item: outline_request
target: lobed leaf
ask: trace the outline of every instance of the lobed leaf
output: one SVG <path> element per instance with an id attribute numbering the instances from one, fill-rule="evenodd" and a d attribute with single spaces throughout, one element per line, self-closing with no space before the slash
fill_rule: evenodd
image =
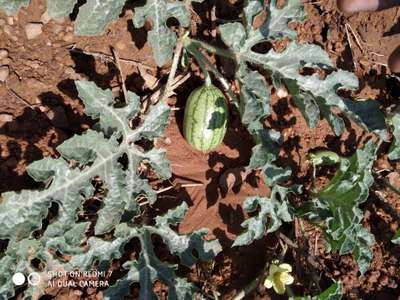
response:
<path id="1" fill-rule="evenodd" d="M 125 107 L 119 108 L 114 107 L 114 103 L 111 90 L 103 90 L 96 86 L 95 83 L 87 81 L 75 81 L 76 88 L 77 88 L 79 97 L 83 102 L 85 106 L 85 113 L 94 119 L 99 119 L 99 126 L 104 133 L 108 136 L 117 132 L 126 137 L 132 132 L 128 122 L 130 119 L 136 116 L 140 109 L 138 97 L 130 91 L 129 94 L 129 102 Z"/>
<path id="2" fill-rule="evenodd" d="M 80 7 L 79 13 L 76 19 L 75 24 L 75 33 L 78 35 L 94 35 L 99 34 L 104 31 L 107 24 L 112 21 L 116 20 L 121 12 L 126 0 L 88 0 L 85 4 Z"/>
<path id="3" fill-rule="evenodd" d="M 14 296 L 14 286 L 10 284 L 10 274 L 16 270 L 27 274 L 32 271 L 31 259 L 40 259 L 45 265 L 43 270 L 36 270 L 45 282 L 47 271 L 56 269 L 69 270 L 76 268 L 87 270 L 93 267 L 95 263 L 99 263 L 99 268 L 107 268 L 112 259 L 121 257 L 124 245 L 142 228 L 131 228 L 130 235 L 123 238 L 117 237 L 110 241 L 95 237 L 90 237 L 84 249 L 81 244 L 87 241 L 85 234 L 89 223 L 78 223 L 78 216 L 83 210 L 83 203 L 94 195 L 93 179 L 101 180 L 105 193 L 99 199 L 102 205 L 97 213 L 98 217 L 94 229 L 96 236 L 114 230 L 119 233 L 118 228 L 138 214 L 137 196 L 147 196 L 152 204 L 157 196 L 146 180 L 142 178 L 138 172 L 139 165 L 143 160 L 150 165 L 161 178 L 167 178 L 171 176 L 169 164 L 165 159 L 165 150 L 154 148 L 146 152 L 129 141 L 129 136 L 156 138 L 160 136 L 168 121 L 169 109 L 165 104 L 159 104 L 150 108 L 150 112 L 143 116 L 144 123 L 134 130 L 129 127 L 130 119 L 139 112 L 139 98 L 131 92 L 128 98 L 128 103 L 123 107 L 114 107 L 111 90 L 101 90 L 92 83 L 77 81 L 76 85 L 89 115 L 98 120 L 98 131 L 88 130 L 81 135 L 76 135 L 57 147 L 60 158 L 45 158 L 28 165 L 28 174 L 37 181 L 46 183 L 46 187 L 38 191 L 9 192 L 2 195 L 3 200 L 0 204 L 0 239 L 9 240 L 9 244 L 1 260 L 3 272 L 0 276 L 0 287 L 1 295 Z M 194 236 L 182 237 L 173 234 L 172 229 L 163 228 L 162 235 L 181 240 L 180 248 L 174 248 L 174 251 L 197 249 L 201 252 L 203 232 L 197 232 Z M 25 295 L 35 298 L 43 294 L 45 288 L 41 285 L 26 289 Z M 49 209 L 55 202 L 57 210 L 50 223 L 43 227 L 43 220 L 49 215 Z M 52 255 L 51 248 L 71 257 L 68 262 L 60 261 L 58 257 Z M 180 254 L 185 263 L 193 262 L 194 258 L 185 252 Z M 120 163 L 122 157 L 126 158 L 126 167 Z M 40 233 L 35 238 L 31 233 L 36 230 Z M 131 217 L 123 219 L 127 214 Z"/>
<path id="4" fill-rule="evenodd" d="M 177 1 L 157 0 L 147 0 L 143 6 L 135 8 L 135 13 L 133 19 L 134 26 L 138 28 L 144 26 L 145 19 L 148 18 L 152 20 L 152 28 L 148 33 L 148 39 L 153 51 L 153 55 L 158 66 L 163 66 L 172 56 L 177 40 L 175 33 L 169 29 L 166 23 L 168 19 L 173 17 L 179 22 L 182 27 L 188 27 L 190 23 L 190 14 L 187 9 L 187 2 L 178 0 Z M 198 3 L 202 1 L 194 1 Z"/>
<path id="5" fill-rule="evenodd" d="M 385 115 L 381 110 L 379 101 L 374 100 L 354 101 L 349 100 L 345 99 L 345 104 L 348 108 L 347 113 L 360 124 L 362 124 L 368 131 L 376 133 L 383 141 L 388 141 L 388 133 L 386 127 Z"/>
<path id="6" fill-rule="evenodd" d="M 241 85 L 240 105 L 239 106 L 241 115 L 242 123 L 247 126 L 250 133 L 254 135 L 259 131 L 263 129 L 262 123 L 263 119 L 271 114 L 270 101 L 270 92 L 266 85 L 264 77 L 256 71 L 251 71 L 248 67 L 243 64 L 241 64 L 237 73 L 237 76 Z"/>
<path id="7" fill-rule="evenodd" d="M 265 181 L 268 185 L 273 186 L 276 184 L 280 184 L 286 181 L 290 177 L 291 173 L 290 168 L 282 168 L 275 165 L 274 162 L 278 159 L 279 151 L 279 146 L 282 142 L 280 133 L 273 130 L 263 130 L 258 132 L 258 137 L 261 143 L 254 146 L 252 150 L 252 154 L 248 168 L 253 169 L 261 169 Z"/>
<path id="8" fill-rule="evenodd" d="M 130 239 L 135 236 L 139 239 L 141 246 L 141 252 L 137 261 L 129 261 L 124 264 L 124 268 L 129 270 L 128 274 L 105 292 L 105 299 L 115 299 L 115 297 L 121 298 L 129 294 L 129 283 L 134 282 L 139 282 L 141 288 L 140 291 L 139 299 L 158 299 L 153 291 L 153 283 L 158 279 L 168 286 L 168 299 L 175 300 L 193 299 L 193 294 L 197 289 L 191 284 L 184 279 L 177 277 L 175 271 L 178 266 L 168 264 L 163 262 L 156 256 L 150 235 L 157 235 L 161 237 L 169 249 L 171 253 L 178 256 L 182 264 L 192 266 L 198 259 L 192 255 L 194 250 L 197 252 L 200 260 L 205 261 L 212 259 L 221 251 L 221 245 L 215 240 L 206 242 L 203 238 L 207 231 L 203 229 L 192 233 L 187 236 L 178 234 L 169 227 L 174 225 L 182 220 L 188 208 L 185 202 L 180 205 L 169 211 L 163 216 L 157 217 L 155 226 L 145 226 L 139 229 L 135 229 L 125 224 L 118 225 L 115 235 L 119 239 Z"/>
<path id="9" fill-rule="evenodd" d="M 252 25 L 255 17 L 262 12 L 262 2 L 255 0 L 245 1 L 244 14 L 244 25 L 238 22 L 224 24 L 219 26 L 222 40 L 235 55 L 239 67 L 236 75 L 241 85 L 241 103 L 260 103 L 260 89 L 266 90 L 265 85 L 260 80 L 264 76 L 256 75 L 259 71 L 249 71 L 248 63 L 261 67 L 269 72 L 274 86 L 278 88 L 285 84 L 310 127 L 315 127 L 322 116 L 329 122 L 336 135 L 340 135 L 345 127 L 343 119 L 336 113 L 337 109 L 361 124 L 366 130 L 374 131 L 387 140 L 385 127 L 383 123 L 383 115 L 379 110 L 375 117 L 369 119 L 365 112 L 373 106 L 376 107 L 377 103 L 367 102 L 362 104 L 346 101 L 337 94 L 340 89 L 353 90 L 358 89 L 358 79 L 354 74 L 341 70 L 331 72 L 332 64 L 326 52 L 320 47 L 316 45 L 299 44 L 294 41 L 289 42 L 283 52 L 277 52 L 272 49 L 265 53 L 258 53 L 253 50 L 254 46 L 263 42 L 288 37 L 293 41 L 296 36 L 295 32 L 287 25 L 292 22 L 302 22 L 305 17 L 302 1 L 298 0 L 290 0 L 281 8 L 277 7 L 276 1 L 271 1 L 269 8 L 269 13 L 264 24 L 259 29 L 254 29 Z M 303 73 L 304 68 L 330 70 L 330 72 L 325 78 L 321 78 L 316 72 L 312 75 L 307 75 Z M 269 110 L 265 108 L 269 103 L 269 96 L 263 91 L 262 96 L 263 109 L 259 109 L 258 113 L 268 117 Z M 259 87 L 256 97 L 250 93 L 251 98 L 246 90 L 251 90 L 255 86 Z M 251 75 L 244 80 L 246 73 Z M 255 130 L 250 125 L 250 131 Z M 252 110 L 248 109 L 249 115 Z"/>
<path id="10" fill-rule="evenodd" d="M 261 33 L 264 38 L 273 39 L 281 39 L 285 37 L 289 37 L 291 39 L 295 39 L 297 35 L 296 31 L 292 29 L 288 26 L 291 22 L 301 22 L 305 20 L 306 15 L 303 8 L 303 2 L 296 0 L 288 0 L 282 8 L 277 8 L 277 0 L 271 0 L 269 6 L 269 15 L 265 23 L 259 28 L 259 32 Z"/>
<path id="11" fill-rule="evenodd" d="M 291 206 L 287 199 L 288 193 L 299 193 L 301 188 L 298 186 L 293 186 L 288 188 L 277 185 L 275 185 L 272 190 L 270 197 L 266 198 L 257 196 L 247 198 L 244 203 L 244 210 L 248 213 L 258 211 L 254 217 L 250 217 L 240 225 L 245 228 L 245 232 L 239 235 L 234 242 L 232 246 L 239 246 L 251 244 L 255 239 L 260 239 L 264 236 L 265 232 L 269 233 L 277 230 L 282 224 L 282 222 L 288 222 L 292 221 L 292 217 Z"/>
<path id="12" fill-rule="evenodd" d="M 359 207 L 359 205 L 367 200 L 369 193 L 369 188 L 373 182 L 373 178 L 371 174 L 372 165 L 375 158 L 375 145 L 370 140 L 363 148 L 358 150 L 351 158 L 347 159 L 342 158 L 339 169 L 326 187 L 314 195 L 311 205 L 305 208 L 305 214 L 313 223 L 324 223 L 326 227 L 325 232 L 328 251 L 338 251 L 340 255 L 352 253 L 355 257 L 362 275 L 366 272 L 372 259 L 373 255 L 371 248 L 374 242 L 374 237 L 362 225 L 363 214 Z"/>

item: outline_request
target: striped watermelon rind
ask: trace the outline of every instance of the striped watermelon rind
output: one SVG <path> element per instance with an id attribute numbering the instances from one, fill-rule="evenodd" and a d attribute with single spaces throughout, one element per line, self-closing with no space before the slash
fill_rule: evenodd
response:
<path id="1" fill-rule="evenodd" d="M 185 138 L 189 144 L 198 150 L 205 152 L 211 151 L 220 145 L 226 133 L 229 114 L 228 106 L 224 94 L 216 87 L 212 85 L 209 86 L 203 85 L 192 92 L 189 97 L 186 104 L 184 116 L 184 122 L 183 129 Z"/>

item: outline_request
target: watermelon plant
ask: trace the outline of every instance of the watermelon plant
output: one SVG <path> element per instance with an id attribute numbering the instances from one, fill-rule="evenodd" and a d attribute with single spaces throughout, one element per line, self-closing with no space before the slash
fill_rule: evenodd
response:
<path id="1" fill-rule="evenodd" d="M 161 136 L 168 123 L 170 109 L 163 101 L 151 106 L 142 123 L 135 128 L 130 127 L 130 120 L 138 115 L 140 110 L 139 98 L 132 92 L 128 92 L 128 101 L 125 106 L 115 108 L 111 91 L 98 88 L 93 82 L 76 80 L 75 84 L 89 116 L 98 121 L 94 130 L 88 130 L 83 134 L 74 136 L 57 147 L 60 158 L 45 158 L 28 166 L 28 174 L 38 182 L 46 182 L 45 188 L 39 191 L 6 192 L 2 195 L 3 199 L 0 205 L 0 239 L 8 241 L 8 245 L 0 260 L 0 296 L 8 298 L 14 296 L 14 287 L 10 279 L 15 272 L 26 274 L 37 271 L 43 284 L 28 287 L 24 294 L 35 299 L 44 294 L 49 272 L 56 270 L 67 272 L 75 270 L 86 271 L 96 268 L 107 271 L 113 259 L 121 259 L 126 244 L 134 238 L 140 240 L 141 250 L 138 260 L 126 261 L 123 267 L 129 273 L 104 292 L 105 299 L 121 299 L 130 293 L 129 285 L 133 282 L 140 282 L 140 299 L 154 299 L 153 284 L 157 279 L 169 286 L 169 299 L 191 299 L 196 288 L 185 279 L 175 275 L 176 266 L 163 262 L 155 255 L 151 235 L 159 235 L 173 255 L 177 255 L 183 265 L 190 266 L 197 261 L 192 251 L 198 252 L 198 258 L 206 261 L 212 259 L 221 250 L 218 241 L 204 241 L 203 236 L 208 232 L 202 229 L 186 235 L 180 235 L 170 228 L 182 220 L 187 209 L 185 202 L 155 219 L 155 224 L 135 221 L 142 213 L 136 198 L 145 196 L 150 204 L 156 201 L 156 193 L 145 178 L 140 175 L 140 163 L 147 162 L 159 177 L 166 179 L 171 176 L 170 166 L 166 159 L 164 150 L 155 148 L 145 151 L 134 143 L 145 138 L 151 141 Z M 97 219 L 94 223 L 81 221 L 79 216 L 84 214 L 84 203 L 93 197 L 99 180 L 106 191 L 101 201 L 101 207 L 97 212 Z M 42 223 L 49 214 L 49 209 L 55 205 L 58 211 L 48 226 Z M 43 264 L 40 268 L 32 264 L 35 259 Z M 94 233 L 90 238 L 86 234 L 91 227 Z M 125 156 L 126 162 L 120 161 Z"/>
<path id="2" fill-rule="evenodd" d="M 374 181 L 371 172 L 372 165 L 375 159 L 376 151 L 376 146 L 370 141 L 365 145 L 363 149 L 358 149 L 354 155 L 349 159 L 345 158 L 340 158 L 340 165 L 338 170 L 327 186 L 312 195 L 312 202 L 304 208 L 305 214 L 311 221 L 317 224 L 323 224 L 321 228 L 324 228 L 328 251 L 338 251 L 340 255 L 352 253 L 356 260 L 361 274 L 364 274 L 368 269 L 373 256 L 372 249 L 374 238 L 362 225 L 363 214 L 359 207 L 359 205 L 367 200 L 369 193 L 369 189 Z"/>
<path id="3" fill-rule="evenodd" d="M 222 142 L 228 125 L 229 111 L 239 114 L 242 123 L 253 137 L 254 145 L 246 172 L 257 170 L 271 189 L 270 195 L 255 195 L 244 200 L 243 210 L 250 215 L 242 223 L 243 230 L 234 241 L 233 246 L 245 246 L 279 229 L 284 222 L 289 223 L 296 218 L 306 218 L 324 231 L 327 250 L 355 256 L 361 275 L 366 273 L 373 257 L 374 236 L 362 225 L 363 213 L 360 207 L 368 198 L 373 181 L 372 168 L 380 144 L 389 140 L 385 117 L 377 101 L 348 99 L 342 95 L 358 89 L 358 79 L 353 73 L 335 68 L 324 50 L 318 45 L 299 43 L 292 23 L 303 22 L 306 17 L 301 0 L 288 0 L 279 7 L 276 0 L 244 0 L 240 19 L 223 21 L 217 28 L 222 43 L 207 43 L 190 34 L 192 3 L 201 1 L 145 0 L 134 7 L 133 25 L 140 29 L 148 19 L 153 24 L 147 35 L 157 67 L 165 66 L 172 59 L 165 91 L 145 113 L 138 96 L 128 91 L 126 102 L 115 106 L 111 90 L 102 90 L 89 81 L 76 81 L 75 84 L 88 116 L 98 121 L 93 128 L 66 141 L 57 148 L 59 158 L 45 158 L 28 166 L 28 174 L 44 187 L 37 191 L 5 192 L 0 203 L 0 238 L 8 243 L 0 259 L 0 296 L 7 298 L 15 296 L 14 287 L 9 279 L 15 272 L 38 272 L 41 282 L 46 282 L 49 270 L 108 270 L 114 260 L 123 259 L 126 246 L 134 239 L 139 241 L 141 248 L 137 258 L 123 262 L 124 274 L 102 294 L 107 299 L 122 299 L 130 294 L 130 284 L 140 282 L 140 300 L 157 299 L 152 287 L 155 281 L 160 281 L 168 287 L 168 299 L 194 299 L 197 288 L 176 272 L 177 266 L 162 261 L 155 253 L 152 236 L 159 236 L 172 255 L 176 256 L 182 266 L 193 266 L 198 260 L 207 261 L 212 259 L 222 250 L 218 240 L 205 241 L 206 229 L 201 229 L 186 235 L 177 234 L 172 228 L 183 220 L 188 207 L 183 203 L 152 220 L 141 218 L 143 212 L 138 200 L 145 197 L 150 205 L 157 201 L 157 194 L 141 172 L 142 164 L 149 165 L 160 180 L 171 178 L 171 170 L 164 150 L 154 146 L 154 141 L 161 136 L 168 123 L 170 111 L 165 98 L 181 61 L 183 66 L 190 59 L 198 63 L 206 83 L 193 91 L 186 102 L 183 130 L 186 139 L 195 149 L 206 152 L 214 150 Z M 291 184 L 292 170 L 278 161 L 283 139 L 280 133 L 266 125 L 265 121 L 271 114 L 271 94 L 278 90 L 286 90 L 310 127 L 315 128 L 322 118 L 327 121 L 336 137 L 344 132 L 346 119 L 351 119 L 375 137 L 348 158 L 328 151 L 309 154 L 314 170 L 321 165 L 337 166 L 337 172 L 324 188 L 310 191 L 308 202 L 295 208 L 290 199 L 303 192 L 303 186 Z M 127 0 L 88 0 L 83 4 L 76 0 L 47 0 L 47 12 L 53 18 L 66 17 L 76 8 L 78 12 L 74 25 L 77 35 L 94 35 L 102 33 L 108 24 L 119 17 Z M 397 112 L 387 122 L 394 138 L 388 157 L 392 161 L 400 159 L 400 118 Z M 96 219 L 90 222 L 82 220 L 86 201 L 93 198 L 99 183 L 104 191 Z M 226 78 L 209 57 L 223 57 L 234 65 L 234 78 Z M 16 14 L 19 9 L 29 4 L 30 0 L 0 0 L 0 8 L 8 14 Z M 293 299 L 341 299 L 341 284 L 337 282 L 317 296 Z M 25 297 L 38 298 L 44 293 L 46 285 L 28 286 L 24 292 Z M 177 19 L 181 28 L 176 31 L 166 24 L 170 18 Z M 285 46 L 282 51 L 274 47 L 257 51 L 268 43 L 273 45 L 278 41 Z M 146 149 L 140 146 L 144 139 L 152 145 Z M 230 82 L 238 84 L 239 92 L 235 93 Z M 393 243 L 400 243 L 398 231 L 393 238 Z M 217 80 L 222 90 L 210 83 Z M 259 26 L 254 20 L 264 19 Z M 41 261 L 40 268 L 32 262 Z"/>
<path id="4" fill-rule="evenodd" d="M 234 242 L 234 246 L 245 245 L 264 236 L 264 229 L 268 232 L 276 231 L 282 223 L 292 221 L 294 211 L 288 200 L 288 195 L 302 191 L 300 186 L 284 186 L 290 177 L 291 169 L 279 167 L 274 163 L 278 158 L 280 140 L 280 134 L 264 127 L 263 120 L 272 113 L 269 104 L 272 87 L 279 89 L 283 87 L 288 90 L 310 127 L 315 127 L 321 118 L 326 119 L 336 135 L 340 135 L 345 128 L 343 117 L 335 112 L 338 108 L 341 113 L 352 119 L 368 131 L 373 132 L 381 138 L 387 141 L 387 135 L 384 116 L 376 101 L 370 100 L 355 102 L 337 95 L 340 90 L 355 90 L 358 86 L 358 78 L 352 73 L 341 70 L 334 70 L 327 53 L 317 45 L 299 44 L 294 41 L 296 33 L 290 26 L 290 22 L 301 22 L 306 17 L 300 0 L 288 0 L 284 6 L 279 8 L 276 1 L 272 0 L 267 9 L 268 14 L 265 23 L 255 30 L 253 25 L 254 19 L 263 12 L 263 1 L 245 1 L 241 22 L 230 22 L 219 26 L 221 37 L 228 49 L 224 49 L 187 37 L 184 44 L 188 52 L 198 60 L 200 66 L 206 66 L 224 84 L 224 80 L 200 49 L 231 59 L 237 66 L 235 75 L 240 87 L 240 98 L 237 104 L 243 122 L 258 143 L 253 149 L 253 153 L 248 168 L 253 169 L 261 169 L 265 181 L 273 188 L 270 197 L 254 197 L 246 199 L 244 205 L 245 211 L 251 213 L 258 211 L 241 225 L 246 229 Z M 365 273 L 372 258 L 371 245 L 375 239 L 361 226 L 362 214 L 357 206 L 368 198 L 368 189 L 372 183 L 370 172 L 375 157 L 372 144 L 368 143 L 367 149 L 351 159 L 354 165 L 347 170 L 349 177 L 354 179 L 355 174 L 363 171 L 358 188 L 363 192 L 359 195 L 346 190 L 345 200 L 333 201 L 329 206 L 333 218 L 328 223 L 332 229 L 326 229 L 328 250 L 337 251 L 342 255 L 351 252 L 355 254 L 361 273 Z M 282 53 L 271 49 L 266 53 L 255 52 L 254 46 L 266 41 L 278 40 L 285 37 L 291 39 Z M 342 185 L 346 185 L 346 178 L 340 175 L 332 181 L 340 183 L 338 188 L 328 188 L 330 196 L 322 196 L 341 199 Z M 262 68 L 268 73 L 273 86 L 268 86 L 263 75 L 251 66 Z M 314 73 L 310 75 L 302 73 L 303 68 L 313 69 Z M 322 79 L 317 70 L 327 73 Z M 328 215 L 319 211 L 322 219 Z M 368 112 L 372 110 L 376 111 L 372 117 Z M 359 163 L 362 169 L 356 168 Z"/>

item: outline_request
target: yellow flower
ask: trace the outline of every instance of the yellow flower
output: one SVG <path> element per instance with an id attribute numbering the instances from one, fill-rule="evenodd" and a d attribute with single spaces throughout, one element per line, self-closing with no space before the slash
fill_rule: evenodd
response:
<path id="1" fill-rule="evenodd" d="M 269 289 L 272 287 L 276 293 L 281 295 L 285 293 L 286 285 L 291 285 L 294 281 L 294 277 L 290 275 L 290 272 L 292 272 L 292 268 L 290 264 L 284 263 L 278 265 L 278 261 L 274 261 L 270 266 L 268 276 L 264 282 L 264 286 Z"/>

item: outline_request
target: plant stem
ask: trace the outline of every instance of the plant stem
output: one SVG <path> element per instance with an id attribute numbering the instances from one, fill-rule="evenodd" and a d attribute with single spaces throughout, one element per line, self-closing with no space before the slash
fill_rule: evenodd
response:
<path id="1" fill-rule="evenodd" d="M 183 42 L 187 34 L 188 33 L 184 33 L 179 39 L 176 46 L 172 63 L 170 73 L 168 77 L 167 83 L 163 93 L 162 92 L 161 100 L 162 102 L 166 102 L 168 98 L 168 95 L 170 91 L 172 83 L 173 83 L 178 66 L 181 53 L 182 53 L 183 46 Z"/>
<path id="2" fill-rule="evenodd" d="M 125 102 L 126 103 L 128 103 L 129 102 L 127 88 L 126 89 L 124 74 L 123 74 L 119 56 L 118 52 L 112 47 L 111 46 L 111 51 L 114 57 L 115 63 L 119 72 L 121 82 L 122 90 Z"/>
<path id="3" fill-rule="evenodd" d="M 290 299 L 290 297 L 294 297 L 295 296 L 293 291 L 291 287 L 288 285 L 286 285 L 286 292 L 289 297 Z"/>
<path id="4" fill-rule="evenodd" d="M 197 59 L 198 61 L 199 66 L 201 69 L 205 78 L 205 82 L 206 86 L 211 86 L 212 82 L 211 78 L 206 65 L 202 59 Z M 189 45 L 187 49 L 196 59 L 198 55 L 201 55 L 201 52 L 200 54 L 196 52 L 200 52 L 192 45 Z"/>
<path id="5" fill-rule="evenodd" d="M 212 81 L 209 73 L 205 67 L 204 70 L 205 80 L 205 84 L 208 88 L 209 87 L 212 85 Z"/>
<path id="6" fill-rule="evenodd" d="M 201 47 L 202 48 L 212 53 L 228 58 L 233 59 L 236 61 L 236 57 L 235 54 L 228 50 L 217 47 L 201 41 L 194 39 L 187 38 L 185 47 L 189 44 L 193 45 L 197 48 Z"/>
<path id="7" fill-rule="evenodd" d="M 218 70 L 199 50 L 196 46 L 196 45 L 189 42 L 190 43 L 185 43 L 185 46 L 188 51 L 194 56 L 199 63 L 200 67 L 203 65 L 208 67 L 214 74 L 218 80 L 219 80 L 222 85 L 224 89 L 228 94 L 230 98 L 234 101 L 234 105 L 236 105 L 239 103 L 237 98 L 233 92 L 232 91 L 229 84 L 223 76 Z M 194 40 L 189 40 L 192 41 Z"/>
<path id="8" fill-rule="evenodd" d="M 195 183 L 193 184 L 181 184 L 180 187 L 181 188 L 194 187 L 203 186 L 203 183 Z M 177 187 L 179 185 L 173 185 L 159 190 L 157 191 L 155 192 L 158 194 L 168 191 Z"/>

